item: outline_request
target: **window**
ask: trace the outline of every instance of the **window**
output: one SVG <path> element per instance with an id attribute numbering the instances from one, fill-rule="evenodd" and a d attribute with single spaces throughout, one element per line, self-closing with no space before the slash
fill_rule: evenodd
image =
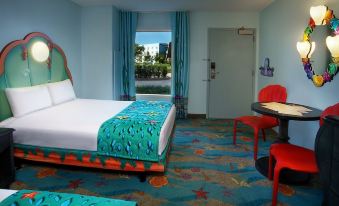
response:
<path id="1" fill-rule="evenodd" d="M 136 94 L 160 94 L 169 95 L 171 87 L 171 32 L 136 32 L 135 53 L 135 61 L 136 69 L 135 73 L 136 83 Z"/>

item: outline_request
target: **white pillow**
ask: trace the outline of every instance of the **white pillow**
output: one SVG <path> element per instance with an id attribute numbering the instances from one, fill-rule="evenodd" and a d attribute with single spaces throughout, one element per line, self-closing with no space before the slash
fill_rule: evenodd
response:
<path id="1" fill-rule="evenodd" d="M 49 93 L 51 97 L 52 102 L 54 105 L 69 101 L 73 100 L 76 98 L 72 84 L 70 80 L 68 79 L 60 82 L 50 83 L 47 84 L 47 85 Z"/>
<path id="2" fill-rule="evenodd" d="M 43 85 L 40 85 L 31 87 L 13 88 L 6 88 L 5 91 L 8 100 L 14 117 L 20 117 L 32 112 L 46 108 L 52 106 L 52 103 L 47 87 Z"/>

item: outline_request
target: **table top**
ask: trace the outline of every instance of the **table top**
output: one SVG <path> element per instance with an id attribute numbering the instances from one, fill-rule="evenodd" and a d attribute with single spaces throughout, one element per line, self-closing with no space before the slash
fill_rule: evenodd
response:
<path id="1" fill-rule="evenodd" d="M 311 107 L 299 104 L 291 103 L 281 103 L 284 104 L 292 106 L 294 105 L 297 106 L 301 106 L 311 110 L 310 112 L 302 114 L 302 116 L 287 114 L 280 113 L 276 111 L 268 109 L 262 106 L 263 105 L 259 102 L 254 102 L 256 103 L 252 103 L 251 108 L 254 111 L 261 114 L 275 117 L 279 119 L 291 120 L 306 121 L 312 121 L 319 120 L 322 112 L 321 110 Z"/>

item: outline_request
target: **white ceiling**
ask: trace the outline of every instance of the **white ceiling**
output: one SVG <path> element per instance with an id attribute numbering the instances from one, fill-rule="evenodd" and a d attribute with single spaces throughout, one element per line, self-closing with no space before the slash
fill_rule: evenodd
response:
<path id="1" fill-rule="evenodd" d="M 275 0 L 71 0 L 74 2 L 82 6 L 107 5 L 113 5 L 120 9 L 135 11 L 148 12 L 178 11 L 182 11 L 186 10 L 191 11 L 223 11 L 246 12 L 253 12 L 260 11 Z"/>

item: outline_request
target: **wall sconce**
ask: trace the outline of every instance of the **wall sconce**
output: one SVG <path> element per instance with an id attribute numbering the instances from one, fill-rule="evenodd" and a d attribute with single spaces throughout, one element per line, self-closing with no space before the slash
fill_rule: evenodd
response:
<path id="1" fill-rule="evenodd" d="M 333 37 L 332 36 L 328 36 L 326 39 L 326 44 L 331 53 L 331 55 L 333 58 L 334 63 L 339 63 L 339 35 L 337 35 Z"/>
<path id="2" fill-rule="evenodd" d="M 323 20 L 325 20 L 326 13 L 327 11 L 327 7 L 323 5 L 318 6 L 312 7 L 310 9 L 310 15 L 314 21 L 316 25 L 324 25 L 327 23 Z"/>
<path id="3" fill-rule="evenodd" d="M 313 53 L 315 49 L 315 42 L 305 41 L 301 41 L 303 42 L 297 42 L 297 49 L 300 55 L 300 56 L 303 60 L 307 60 L 311 58 L 311 56 Z"/>
<path id="4" fill-rule="evenodd" d="M 50 52 L 49 48 L 46 43 L 42 42 L 43 41 L 38 41 L 34 43 L 33 44 L 31 48 L 32 55 L 33 59 L 39 62 L 44 62 L 49 58 L 49 54 Z"/>

